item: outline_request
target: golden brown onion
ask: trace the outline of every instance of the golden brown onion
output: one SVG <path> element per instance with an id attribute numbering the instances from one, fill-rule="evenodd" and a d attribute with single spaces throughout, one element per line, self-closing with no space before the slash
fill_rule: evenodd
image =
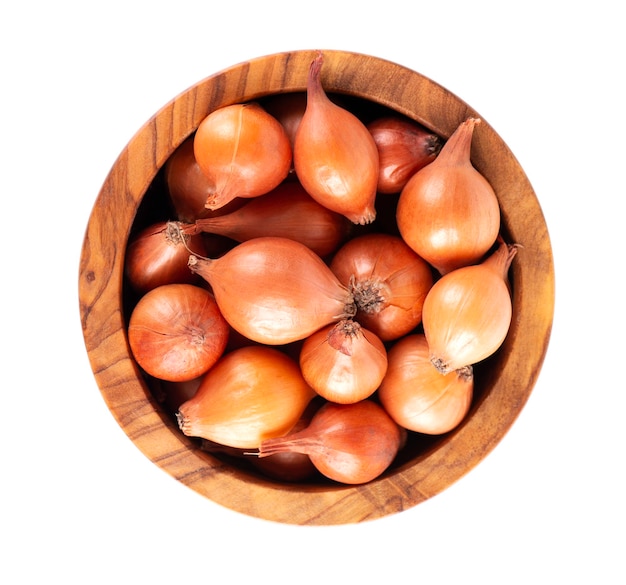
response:
<path id="1" fill-rule="evenodd" d="M 354 313 L 355 309 L 351 294 L 337 279 L 320 257 L 303 244 L 286 238 L 274 237 L 260 237 L 241 243 L 221 257 L 214 260 L 190 256 L 189 263 L 191 270 L 201 276 L 210 284 L 222 314 L 233 328 L 250 340 L 271 345 L 280 345 L 303 339 L 322 327 Z"/>
<path id="2" fill-rule="evenodd" d="M 374 207 L 379 166 L 378 151 L 373 138 L 365 126 L 354 114 L 332 102 L 322 88 L 321 75 L 323 56 L 321 51 L 311 64 L 307 86 L 307 107 L 297 130 L 293 152 L 295 171 L 300 181 L 308 193 L 322 205 L 345 216 L 355 224 L 369 224 L 375 219 L 376 212 Z"/>
<path id="3" fill-rule="evenodd" d="M 223 356 L 219 361 L 204 377 L 195 395 L 189 400 L 180 406 L 177 417 L 180 428 L 185 435 L 198 437 L 230 447 L 246 449 L 258 448 L 263 440 L 283 435 L 291 430 L 301 417 L 315 393 L 305 382 L 295 361 L 276 349 L 262 346 L 248 346 L 233 351 Z"/>
<path id="4" fill-rule="evenodd" d="M 518 247 L 508 245 L 502 241 L 495 252 L 481 264 L 460 268 L 445 275 L 433 285 L 425 300 L 423 310 L 423 329 L 430 348 L 431 362 L 444 374 L 481 361 L 494 353 L 502 345 L 510 327 L 512 315 L 512 304 L 507 279 L 507 273 Z"/>
<path id="5" fill-rule="evenodd" d="M 266 193 L 278 186 L 287 176 L 292 162 L 292 148 L 284 129 L 278 121 L 256 103 L 228 105 L 215 110 L 201 121 L 194 138 L 194 154 L 196 161 L 215 189 L 209 196 L 205 204 L 208 209 L 219 209 L 237 197 L 246 198 L 256 197 Z"/>
<path id="6" fill-rule="evenodd" d="M 397 342 L 389 351 L 388 357 L 389 361 L 387 372 L 378 391 L 378 396 L 382 405 L 395 422 L 408 430 L 433 435 L 446 433 L 455 428 L 465 417 L 470 407 L 473 394 L 473 373 L 472 365 L 444 375 L 431 364 L 428 344 L 423 333 L 406 336 Z"/>
<path id="7" fill-rule="evenodd" d="M 500 212 L 497 197 L 489 182 L 473 167 L 470 158 L 471 143 L 475 125 L 479 123 L 478 119 L 470 118 L 459 125 L 443 147 L 435 160 L 414 174 L 402 190 L 398 203 L 396 217 L 401 236 L 413 250 L 443 274 L 457 268 L 479 262 L 494 244 L 500 228 Z"/>

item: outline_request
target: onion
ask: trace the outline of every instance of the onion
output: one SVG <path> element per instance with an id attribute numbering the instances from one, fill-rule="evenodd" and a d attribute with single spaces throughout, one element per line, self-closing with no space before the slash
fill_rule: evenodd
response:
<path id="1" fill-rule="evenodd" d="M 379 193 L 388 194 L 399 193 L 414 173 L 433 161 L 437 156 L 443 144 L 441 138 L 410 119 L 395 115 L 390 115 L 375 119 L 366 126 L 373 137 L 378 149 L 380 166 L 377 189 Z"/>
<path id="2" fill-rule="evenodd" d="M 208 209 L 219 209 L 237 197 L 248 198 L 259 196 L 268 192 L 280 184 L 287 177 L 292 161 L 292 149 L 284 129 L 278 121 L 256 103 L 225 106 L 214 111 L 202 120 L 196 132 L 194 140 L 194 154 L 198 164 L 215 188 L 204 203 Z"/>
<path id="3" fill-rule="evenodd" d="M 354 298 L 358 310 L 356 318 L 359 323 L 385 341 L 396 339 L 410 332 L 421 322 L 423 305 L 426 295 L 434 282 L 431 267 L 405 244 L 400 237 L 379 233 L 374 233 L 357 237 L 349 241 L 338 250 L 330 264 L 330 268 L 342 284 L 348 287 Z"/>
<path id="4" fill-rule="evenodd" d="M 378 396 L 382 405 L 395 422 L 408 430 L 433 435 L 446 433 L 455 428 L 464 418 L 469 410 L 473 394 L 473 374 L 472 365 L 443 375 L 430 362 L 429 346 L 423 333 L 403 337 L 389 351 L 387 372 L 378 391 Z"/>
<path id="5" fill-rule="evenodd" d="M 142 297 L 132 311 L 129 321 L 128 332 L 128 340 L 133 355 L 140 367 L 153 377 L 168 381 L 188 381 L 200 376 L 215 364 L 224 351 L 227 343 L 229 330 L 228 325 L 222 316 L 212 295 L 205 289 L 189 284 L 167 284 L 151 290 Z"/>
<path id="6" fill-rule="evenodd" d="M 304 430 L 281 437 L 264 440 L 260 446 L 258 456 L 263 457 L 282 452 L 294 452 L 308 454 L 316 468 L 329 479 L 346 484 L 362 484 L 377 478 L 387 469 L 397 455 L 404 437 L 402 430 L 391 418 L 382 407 L 367 398 L 354 404 L 337 404 L 328 402 L 315 414 L 309 426 Z"/>
<path id="7" fill-rule="evenodd" d="M 499 204 L 495 192 L 488 182 L 472 165 L 470 159 L 471 141 L 475 125 L 481 120 L 470 118 L 459 125 L 443 147 L 435 160 L 414 174 L 402 190 L 397 207 L 397 223 L 401 236 L 413 250 L 443 274 L 457 268 L 479 262 L 489 250 L 496 240 L 500 226 Z"/>
<path id="8" fill-rule="evenodd" d="M 198 220 L 194 223 L 198 230 L 228 237 L 238 242 L 264 236 L 284 237 L 301 242 L 320 256 L 326 256 L 335 251 L 346 238 L 349 232 L 350 224 L 345 217 L 329 210 L 312 199 L 297 180 L 283 183 L 269 193 L 245 202 L 243 206 L 229 214 Z"/>
<path id="9" fill-rule="evenodd" d="M 271 345 L 281 345 L 306 338 L 315 331 L 328 324 L 355 313 L 354 302 L 349 292 L 337 279 L 325 263 L 313 252 L 303 244 L 289 239 L 277 237 L 260 237 L 239 244 L 220 258 L 212 260 L 191 255 L 188 260 L 191 270 L 201 276 L 210 284 L 222 314 L 232 327 L 250 340 Z"/>
<path id="10" fill-rule="evenodd" d="M 307 106 L 297 131 L 293 150 L 295 171 L 306 191 L 322 205 L 345 216 L 355 224 L 369 224 L 375 219 L 376 213 L 374 208 L 379 165 L 378 152 L 372 136 L 364 125 L 354 114 L 332 102 L 323 89 L 321 79 L 323 56 L 321 51 L 311 64 L 307 86 Z"/>
<path id="11" fill-rule="evenodd" d="M 387 369 L 387 352 L 382 342 L 376 335 L 360 326 L 357 322 L 350 320 L 343 320 L 338 323 L 326 326 L 308 337 L 303 344 L 299 360 L 302 373 L 308 384 L 321 396 L 330 401 L 343 404 L 353 403 L 367 398 L 375 392 L 382 380 Z"/>
<path id="12" fill-rule="evenodd" d="M 226 446 L 245 449 L 258 448 L 264 439 L 281 436 L 290 431 L 299 420 L 315 393 L 305 382 L 296 363 L 277 349 L 261 346 L 247 346 L 225 354 L 205 376 L 196 393 L 192 398 L 180 406 L 177 416 L 179 427 L 185 435 L 206 439 Z"/>
<path id="13" fill-rule="evenodd" d="M 194 156 L 194 139 L 192 135 L 182 143 L 169 158 L 165 165 L 164 175 L 170 200 L 174 211 L 175 219 L 185 223 L 191 223 L 200 218 L 208 217 L 231 211 L 241 205 L 241 200 L 236 199 L 220 210 L 212 211 L 206 208 L 205 204 L 210 195 L 214 192 L 215 188 L 211 181 L 200 168 Z"/>
<path id="14" fill-rule="evenodd" d="M 125 273 L 129 283 L 134 291 L 143 294 L 161 285 L 177 283 L 184 283 L 193 284 L 199 279 L 189 271 L 187 264 L 190 250 L 195 254 L 206 255 L 206 249 L 202 235 L 190 235 L 181 230 L 176 222 L 158 222 L 145 228 L 130 238 L 126 252 L 125 261 Z"/>
<path id="15" fill-rule="evenodd" d="M 502 344 L 508 332 L 512 316 L 512 304 L 506 275 L 518 248 L 500 241 L 498 249 L 481 264 L 460 268 L 445 275 L 433 285 L 426 298 L 423 309 L 423 329 L 430 348 L 430 360 L 443 374 L 479 362 L 493 354 Z"/>

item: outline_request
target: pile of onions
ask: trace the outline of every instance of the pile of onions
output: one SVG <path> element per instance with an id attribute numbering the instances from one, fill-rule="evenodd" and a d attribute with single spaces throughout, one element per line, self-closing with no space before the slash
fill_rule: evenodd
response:
<path id="1" fill-rule="evenodd" d="M 388 109 L 327 94 L 322 82 L 323 53 L 312 59 L 305 92 L 264 97 L 257 103 L 232 104 L 212 111 L 167 161 L 162 176 L 168 208 L 158 223 L 134 226 L 126 252 L 125 273 L 129 346 L 157 398 L 185 435 L 196 438 L 201 448 L 279 482 L 362 484 L 392 472 L 402 450 L 422 444 L 420 436 L 453 433 L 471 413 L 476 368 L 490 366 L 485 360 L 499 350 L 508 334 L 513 316 L 509 270 L 519 248 L 505 242 L 500 233 L 500 213 L 496 192 L 471 163 L 472 135 L 481 130 L 478 118 L 462 119 L 447 141 L 418 123 Z"/>

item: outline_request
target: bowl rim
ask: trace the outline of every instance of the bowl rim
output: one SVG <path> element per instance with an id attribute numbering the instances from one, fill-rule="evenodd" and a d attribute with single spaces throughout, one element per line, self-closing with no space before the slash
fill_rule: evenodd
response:
<path id="1" fill-rule="evenodd" d="M 514 320 L 501 351 L 501 367 L 488 376 L 489 394 L 473 406 L 471 415 L 432 450 L 367 484 L 355 486 L 306 486 L 283 484 L 235 469 L 202 449 L 182 433 L 154 398 L 131 355 L 125 330 L 122 296 L 125 246 L 138 208 L 152 181 L 173 151 L 189 137 L 208 113 L 228 104 L 255 100 L 271 94 L 305 90 L 308 66 L 318 50 L 305 50 L 276 53 L 245 61 L 208 76 L 173 98 L 141 127 L 118 156 L 95 201 L 85 233 L 79 267 L 79 309 L 85 344 L 96 382 L 109 410 L 130 439 L 152 462 L 185 485 L 226 508 L 257 518 L 291 524 L 343 524 L 367 521 L 408 509 L 440 493 L 476 466 L 504 437 L 522 410 L 536 382 L 547 351 L 554 313 L 554 266 L 548 230 L 537 196 L 514 155 L 486 120 L 453 93 L 418 72 L 379 57 L 354 52 L 324 49 L 323 81 L 326 91 L 363 97 L 407 115 L 445 138 L 467 117 L 480 117 L 482 122 L 472 144 L 472 163 L 492 184 L 500 202 L 503 223 L 513 241 L 523 246 L 512 267 Z"/>

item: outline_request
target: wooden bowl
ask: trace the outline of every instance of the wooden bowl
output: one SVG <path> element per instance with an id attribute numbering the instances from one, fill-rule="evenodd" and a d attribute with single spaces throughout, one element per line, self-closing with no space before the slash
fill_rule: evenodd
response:
<path id="1" fill-rule="evenodd" d="M 149 459 L 185 485 L 221 505 L 244 514 L 283 523 L 321 525 L 353 523 L 374 519 L 410 508 L 446 489 L 479 463 L 505 435 L 524 406 L 539 374 L 550 336 L 554 306 L 554 268 L 548 232 L 538 200 L 526 176 L 510 150 L 482 116 L 440 85 L 409 69 L 375 57 L 340 51 L 324 51 L 323 83 L 327 92 L 367 102 L 374 108 L 389 108 L 411 117 L 446 139 L 463 119 L 471 116 L 483 118 L 472 142 L 472 162 L 494 187 L 500 202 L 503 228 L 511 241 L 522 245 L 511 269 L 514 313 L 510 332 L 503 346 L 494 356 L 476 368 L 476 395 L 469 415 L 453 432 L 408 446 L 403 457 L 382 476 L 366 485 L 349 486 L 330 483 L 291 484 L 274 481 L 201 449 L 198 442 L 181 434 L 171 413 L 163 409 L 131 355 L 126 332 L 127 312 L 124 300 L 124 259 L 126 244 L 142 202 L 153 187 L 165 162 L 208 113 L 222 106 L 286 92 L 305 91 L 308 71 L 316 51 L 294 51 L 256 58 L 210 76 L 173 99 L 139 130 L 118 158 L 99 193 L 88 224 L 81 255 L 79 282 L 80 311 L 86 346 L 96 380 L 109 409 L 131 440 Z"/>

